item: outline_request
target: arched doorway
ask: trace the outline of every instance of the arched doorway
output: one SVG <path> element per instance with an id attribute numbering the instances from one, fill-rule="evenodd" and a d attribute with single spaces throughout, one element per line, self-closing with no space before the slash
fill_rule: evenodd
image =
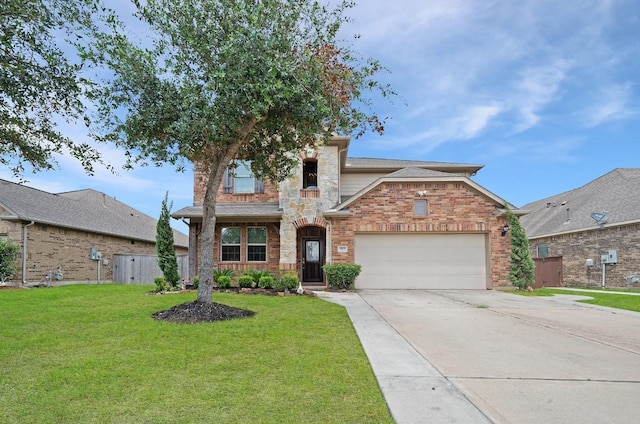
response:
<path id="1" fill-rule="evenodd" d="M 318 226 L 305 226 L 297 230 L 298 261 L 299 265 L 301 281 L 304 283 L 323 284 L 325 278 L 321 267 L 325 264 L 326 236 L 326 229 Z"/>

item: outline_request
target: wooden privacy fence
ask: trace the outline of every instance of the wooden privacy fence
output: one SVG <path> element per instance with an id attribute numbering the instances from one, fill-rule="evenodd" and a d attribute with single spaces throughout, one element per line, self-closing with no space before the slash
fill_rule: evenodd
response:
<path id="1" fill-rule="evenodd" d="M 162 272 L 157 263 L 157 255 L 120 255 L 116 254 L 113 258 L 113 281 L 117 283 L 143 285 L 153 285 L 155 277 L 163 276 Z M 177 255 L 178 268 L 178 272 L 181 278 L 188 278 L 188 255 Z"/>

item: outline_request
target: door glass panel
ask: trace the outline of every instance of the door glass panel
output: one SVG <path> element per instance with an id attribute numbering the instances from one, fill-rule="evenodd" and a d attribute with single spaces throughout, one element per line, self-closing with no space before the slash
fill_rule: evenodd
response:
<path id="1" fill-rule="evenodd" d="M 320 259 L 319 254 L 319 250 L 320 245 L 319 241 L 307 241 L 306 244 L 306 260 L 312 262 L 319 262 Z"/>

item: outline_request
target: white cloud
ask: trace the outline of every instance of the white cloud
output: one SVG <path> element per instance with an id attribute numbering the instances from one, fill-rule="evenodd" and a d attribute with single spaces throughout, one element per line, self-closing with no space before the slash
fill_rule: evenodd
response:
<path id="1" fill-rule="evenodd" d="M 631 98 L 633 94 L 633 86 L 629 83 L 625 84 L 612 85 L 607 87 L 601 87 L 596 98 L 590 106 L 584 112 L 584 116 L 585 122 L 588 127 L 594 127 L 609 122 L 628 118 L 637 115 L 638 111 L 633 109 L 629 104 Z"/>

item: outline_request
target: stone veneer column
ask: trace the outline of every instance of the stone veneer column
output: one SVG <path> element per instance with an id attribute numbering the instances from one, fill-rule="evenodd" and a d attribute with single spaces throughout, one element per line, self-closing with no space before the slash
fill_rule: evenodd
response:
<path id="1" fill-rule="evenodd" d="M 280 269 L 296 270 L 297 264 L 297 228 L 295 223 L 305 219 L 308 224 L 313 224 L 316 217 L 322 217 L 322 212 L 335 206 L 338 202 L 339 192 L 338 188 L 339 174 L 339 167 L 338 148 L 334 146 L 320 146 L 314 151 L 308 151 L 302 155 L 300 165 L 292 171 L 292 177 L 280 184 L 279 189 L 279 200 L 283 213 L 280 228 Z M 318 177 L 319 197 L 301 197 L 302 181 L 302 161 L 308 157 L 314 157 L 318 163 Z M 331 246 L 326 242 L 326 248 L 330 254 Z"/>

